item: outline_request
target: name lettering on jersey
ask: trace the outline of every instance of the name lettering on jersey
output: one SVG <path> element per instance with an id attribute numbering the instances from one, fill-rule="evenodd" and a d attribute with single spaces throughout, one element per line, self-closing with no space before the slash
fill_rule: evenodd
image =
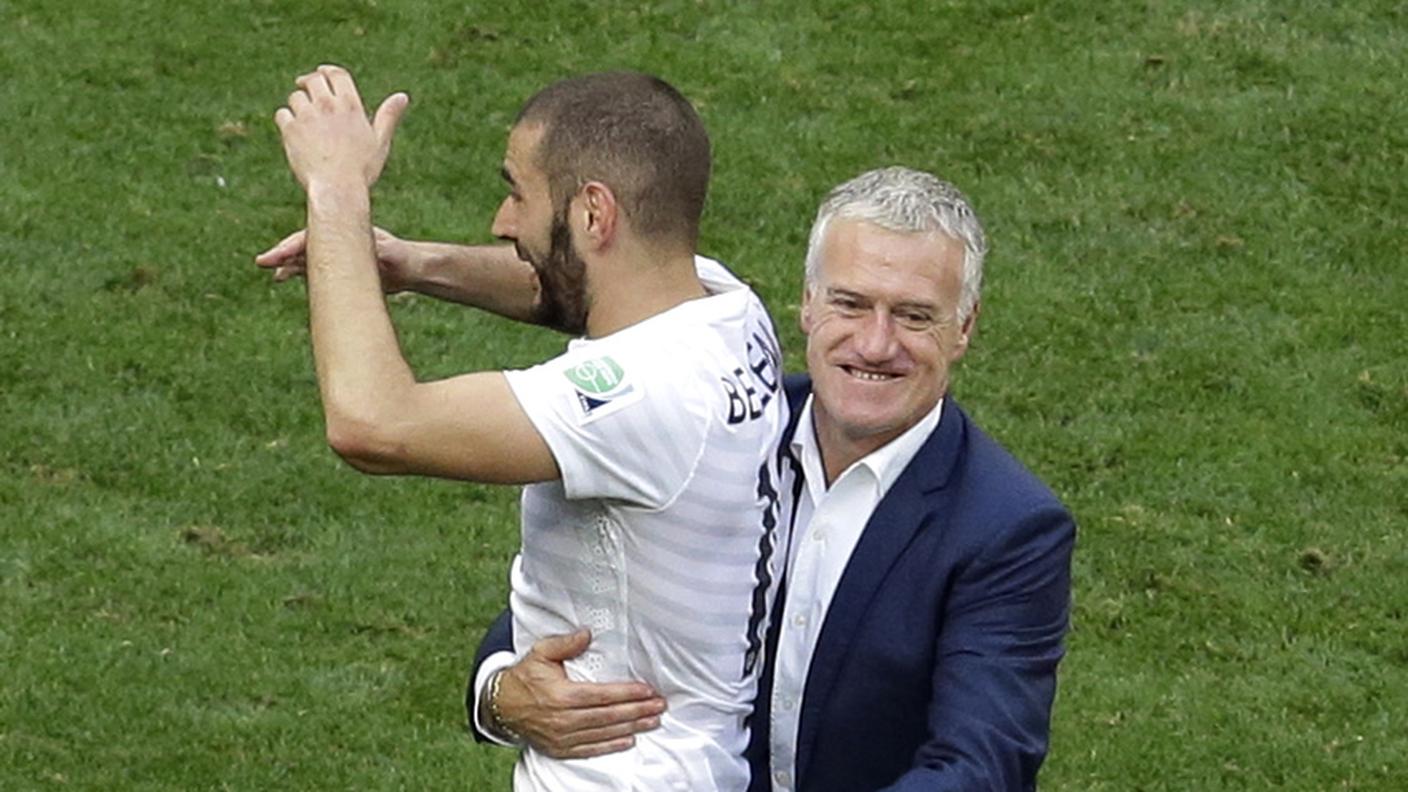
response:
<path id="1" fill-rule="evenodd" d="M 580 412 L 579 422 L 584 424 L 615 412 L 639 400 L 643 392 L 627 381 L 627 375 L 621 366 L 610 356 L 604 356 L 581 362 L 565 370 L 564 375 L 574 386 Z"/>
<path id="2" fill-rule="evenodd" d="M 748 368 L 736 368 L 721 379 L 728 402 L 727 422 L 731 425 L 761 417 L 766 407 L 775 396 L 780 384 L 780 351 L 767 334 L 755 332 L 746 345 Z"/>

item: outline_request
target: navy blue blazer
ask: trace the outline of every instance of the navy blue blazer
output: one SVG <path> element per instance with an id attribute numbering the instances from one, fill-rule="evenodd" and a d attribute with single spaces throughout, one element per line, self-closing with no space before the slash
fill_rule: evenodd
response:
<path id="1" fill-rule="evenodd" d="M 999 445 L 974 425 L 952 398 L 946 398 L 939 424 L 874 511 L 841 577 L 818 638 L 801 704 L 794 784 L 802 792 L 1035 790 L 1037 772 L 1046 752 L 1058 664 L 1069 619 L 1070 563 L 1076 531 L 1071 517 L 1050 491 Z M 769 789 L 768 733 L 772 654 L 777 636 L 770 634 L 768 661 L 753 720 L 749 755 L 755 791 Z M 785 383 L 795 416 L 811 389 L 808 378 L 796 377 Z"/>
<path id="2" fill-rule="evenodd" d="M 1044 485 L 968 419 L 952 398 L 945 399 L 940 422 L 873 513 L 843 573 L 821 629 L 804 689 L 798 736 L 795 788 L 801 792 L 859 792 L 882 789 L 969 792 L 1034 790 L 1037 772 L 1046 752 L 1058 664 L 1069 619 L 1070 562 L 1076 532 L 1071 517 Z M 750 733 L 751 792 L 770 789 L 768 750 L 772 664 L 780 619 L 775 617 Z M 493 650 L 512 648 L 506 613 L 494 625 L 477 652 L 476 667 Z M 785 382 L 795 419 L 810 389 L 810 379 L 796 375 Z"/>

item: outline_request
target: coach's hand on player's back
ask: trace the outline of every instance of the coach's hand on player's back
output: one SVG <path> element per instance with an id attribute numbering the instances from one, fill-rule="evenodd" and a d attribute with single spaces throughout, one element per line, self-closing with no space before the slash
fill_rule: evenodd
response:
<path id="1" fill-rule="evenodd" d="M 338 66 L 322 65 L 315 71 L 297 78 L 298 89 L 289 95 L 286 106 L 276 110 L 274 120 L 279 129 L 290 168 L 305 190 L 323 186 L 346 186 L 355 182 L 369 188 L 378 179 L 388 155 L 396 127 L 409 102 L 408 94 L 397 92 L 383 101 L 372 120 L 368 120 L 362 101 L 350 73 Z"/>
<path id="2" fill-rule="evenodd" d="M 536 642 L 527 655 L 515 665 L 504 670 L 496 702 L 501 724 L 538 750 L 555 758 L 584 758 L 626 750 L 634 744 L 634 734 L 657 728 L 666 707 L 665 699 L 643 682 L 603 683 L 575 682 L 567 678 L 563 662 L 582 654 L 590 644 L 590 632 L 584 629 L 568 635 L 552 636 Z"/>
<path id="3" fill-rule="evenodd" d="M 377 260 L 383 292 L 391 294 L 414 289 L 428 254 L 420 250 L 427 244 L 402 239 L 378 227 L 373 229 Z M 273 270 L 273 279 L 278 282 L 306 275 L 306 230 L 300 229 L 281 240 L 272 247 L 256 256 L 255 263 L 262 268 Z"/>

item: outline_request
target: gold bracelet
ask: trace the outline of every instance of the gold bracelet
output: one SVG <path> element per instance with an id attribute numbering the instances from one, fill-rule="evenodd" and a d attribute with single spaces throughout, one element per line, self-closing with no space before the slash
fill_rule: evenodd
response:
<path id="1" fill-rule="evenodd" d="M 499 695 L 502 677 L 507 669 L 500 669 L 494 673 L 490 680 L 489 695 L 489 714 L 494 729 L 502 736 L 508 738 L 508 741 L 517 744 L 523 744 L 523 738 L 504 722 L 499 706 Z"/>

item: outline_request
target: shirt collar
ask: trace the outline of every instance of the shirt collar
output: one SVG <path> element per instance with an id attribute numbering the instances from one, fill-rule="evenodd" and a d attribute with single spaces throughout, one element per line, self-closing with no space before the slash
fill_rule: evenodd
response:
<path id="1" fill-rule="evenodd" d="M 931 411 L 902 434 L 854 463 L 837 477 L 838 482 L 853 470 L 863 468 L 871 474 L 876 484 L 876 498 L 883 498 L 927 438 L 933 433 L 939 422 L 944 401 L 942 396 Z M 813 395 L 809 394 L 802 409 L 790 445 L 791 454 L 801 465 L 813 502 L 818 502 L 826 487 L 820 452 L 813 422 Z"/>

